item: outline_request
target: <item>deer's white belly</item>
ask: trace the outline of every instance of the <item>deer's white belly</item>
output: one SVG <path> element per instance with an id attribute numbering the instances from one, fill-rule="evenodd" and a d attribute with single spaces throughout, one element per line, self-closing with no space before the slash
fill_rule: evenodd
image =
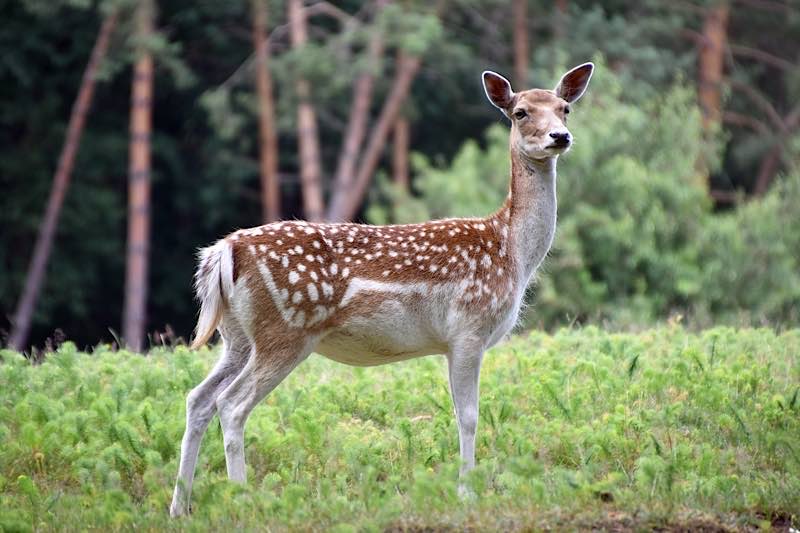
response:
<path id="1" fill-rule="evenodd" d="M 355 315 L 347 319 L 345 323 L 325 334 L 317 346 L 315 351 L 329 358 L 347 364 L 359 366 L 374 366 L 427 355 L 447 353 L 447 343 L 440 332 L 446 331 L 444 322 L 448 313 L 447 299 L 439 298 L 404 298 L 387 295 L 383 302 L 369 313 Z"/>

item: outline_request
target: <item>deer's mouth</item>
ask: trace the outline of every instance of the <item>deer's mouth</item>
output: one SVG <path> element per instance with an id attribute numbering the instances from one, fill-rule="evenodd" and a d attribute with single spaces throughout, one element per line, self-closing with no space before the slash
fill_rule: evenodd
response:
<path id="1" fill-rule="evenodd" d="M 571 144 L 568 140 L 565 142 L 555 142 L 545 147 L 546 150 L 555 152 L 562 153 L 566 151 L 570 148 Z"/>

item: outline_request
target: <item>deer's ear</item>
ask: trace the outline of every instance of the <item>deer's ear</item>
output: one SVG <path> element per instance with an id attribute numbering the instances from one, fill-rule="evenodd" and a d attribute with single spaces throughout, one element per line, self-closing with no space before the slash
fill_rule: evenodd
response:
<path id="1" fill-rule="evenodd" d="M 502 76 L 492 71 L 484 71 L 482 75 L 484 89 L 488 99 L 497 107 L 507 114 L 513 103 L 514 94 L 511 88 L 510 82 Z"/>
<path id="2" fill-rule="evenodd" d="M 577 101 L 585 92 L 591 78 L 594 68 L 593 63 L 589 62 L 578 66 L 572 69 L 563 76 L 554 90 L 557 96 L 565 100 L 570 103 Z"/>

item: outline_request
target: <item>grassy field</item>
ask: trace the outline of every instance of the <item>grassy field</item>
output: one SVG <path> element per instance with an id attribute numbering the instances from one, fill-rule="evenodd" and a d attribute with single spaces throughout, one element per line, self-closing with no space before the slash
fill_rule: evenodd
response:
<path id="1" fill-rule="evenodd" d="M 595 328 L 519 336 L 487 353 L 481 379 L 481 420 L 478 432 L 477 467 L 469 481 L 478 498 L 463 502 L 456 497 L 457 433 L 447 389 L 443 359 L 434 357 L 371 369 L 350 368 L 313 355 L 254 411 L 246 430 L 249 487 L 227 484 L 221 435 L 216 419 L 203 442 L 191 517 L 173 522 L 167 515 L 183 427 L 185 393 L 205 376 L 215 357 L 214 351 L 154 350 L 148 358 L 101 348 L 88 355 L 67 344 L 37 367 L 11 351 L 0 351 L 0 527 L 2 531 L 101 529 L 290 529 L 334 531 L 473 527 L 499 530 L 604 528 L 617 530 L 663 528 L 787 529 L 800 523 L 800 331 L 714 329 L 698 334 L 667 326 L 636 334 L 611 334 Z"/>

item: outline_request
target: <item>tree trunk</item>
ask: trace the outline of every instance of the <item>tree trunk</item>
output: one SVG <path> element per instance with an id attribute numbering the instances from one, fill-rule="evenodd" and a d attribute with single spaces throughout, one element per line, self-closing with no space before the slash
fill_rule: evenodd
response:
<path id="1" fill-rule="evenodd" d="M 410 128 L 408 119 L 401 115 L 395 122 L 393 136 L 393 156 L 392 160 L 393 168 L 393 180 L 396 185 L 404 190 L 408 190 L 410 182 L 409 177 L 409 153 L 410 137 L 409 132 Z"/>
<path id="2" fill-rule="evenodd" d="M 369 142 L 366 148 L 352 186 L 345 190 L 335 190 L 331 205 L 331 220 L 353 220 L 362 202 L 372 176 L 376 169 L 385 146 L 391 129 L 410 90 L 411 84 L 418 72 L 421 64 L 421 58 L 409 56 L 401 52 L 398 56 L 398 62 L 391 90 L 384 104 L 376 124 L 371 133 Z"/>
<path id="3" fill-rule="evenodd" d="M 527 76 L 529 57 L 529 52 L 527 18 L 527 7 L 528 0 L 514 0 L 513 5 L 513 15 L 514 23 L 513 30 L 514 52 L 514 83 L 517 90 L 525 90 L 527 86 Z"/>
<path id="4" fill-rule="evenodd" d="M 762 159 L 759 167 L 759 171 L 755 183 L 753 193 L 756 195 L 762 195 L 766 193 L 775 175 L 779 169 L 781 160 L 784 150 L 783 138 L 791 138 L 800 121 L 800 103 L 783 119 L 785 134 L 775 141 L 775 144 Z"/>
<path id="5" fill-rule="evenodd" d="M 324 208 L 321 179 L 321 160 L 316 115 L 311 98 L 310 84 L 302 75 L 298 75 L 295 86 L 298 102 L 298 139 L 300 159 L 300 176 L 302 187 L 304 211 L 306 219 L 313 221 L 323 220 Z M 303 47 L 307 41 L 306 15 L 302 5 L 302 0 L 288 0 L 288 10 L 292 48 L 299 49 Z"/>
<path id="6" fill-rule="evenodd" d="M 263 219 L 265 223 L 280 219 L 281 215 L 281 203 L 278 170 L 278 142 L 275 124 L 274 111 L 274 104 L 271 75 L 269 70 L 270 52 L 267 37 L 268 16 L 266 0 L 252 0 L 253 32 L 253 43 L 255 51 L 255 74 L 259 106 L 260 160 L 260 173 Z"/>
<path id="7" fill-rule="evenodd" d="M 566 35 L 566 21 L 569 7 L 568 4 L 568 0 L 556 0 L 555 5 L 556 9 L 554 15 L 553 33 L 556 40 L 560 41 L 564 39 Z"/>
<path id="8" fill-rule="evenodd" d="M 372 98 L 375 77 L 377 73 L 384 47 L 383 36 L 379 30 L 375 29 L 371 35 L 367 50 L 368 60 L 367 68 L 357 79 L 354 86 L 352 104 L 343 143 L 335 176 L 333 200 L 337 192 L 343 190 L 349 190 L 354 179 L 356 164 L 366 130 Z M 376 0 L 376 21 L 381 11 L 389 0 Z M 328 219 L 332 218 L 335 207 L 332 201 L 327 214 Z"/>
<path id="9" fill-rule="evenodd" d="M 44 217 L 40 226 L 31 262 L 28 269 L 22 294 L 14 316 L 13 328 L 9 341 L 10 348 L 20 351 L 24 349 L 28 339 L 32 318 L 39 292 L 43 283 L 61 208 L 68 188 L 75 159 L 88 112 L 92 101 L 97 70 L 106 55 L 111 34 L 116 25 L 118 15 L 115 10 L 105 17 L 84 72 L 78 94 L 72 108 L 65 139 L 59 159 Z"/>
<path id="10" fill-rule="evenodd" d="M 773 177 L 778 169 L 782 147 L 779 141 L 767 154 L 762 160 L 759 166 L 759 170 L 754 187 L 753 193 L 756 195 L 763 195 L 768 189 Z"/>
<path id="11" fill-rule="evenodd" d="M 153 81 L 153 59 L 151 51 L 145 45 L 138 50 L 133 75 L 130 122 L 128 216 L 128 229 L 125 295 L 123 322 L 123 338 L 130 350 L 141 352 L 145 346 L 146 304 L 147 298 L 150 215 L 150 147 Z M 141 43 L 146 43 L 153 32 L 155 7 L 152 0 L 140 0 L 136 14 L 136 31 Z"/>
<path id="12" fill-rule="evenodd" d="M 721 97 L 723 76 L 724 56 L 727 45 L 727 26 L 729 7 L 725 1 L 707 8 L 702 33 L 703 37 L 701 41 L 698 57 L 698 97 L 703 117 L 703 126 L 706 131 L 712 130 L 721 121 Z"/>

